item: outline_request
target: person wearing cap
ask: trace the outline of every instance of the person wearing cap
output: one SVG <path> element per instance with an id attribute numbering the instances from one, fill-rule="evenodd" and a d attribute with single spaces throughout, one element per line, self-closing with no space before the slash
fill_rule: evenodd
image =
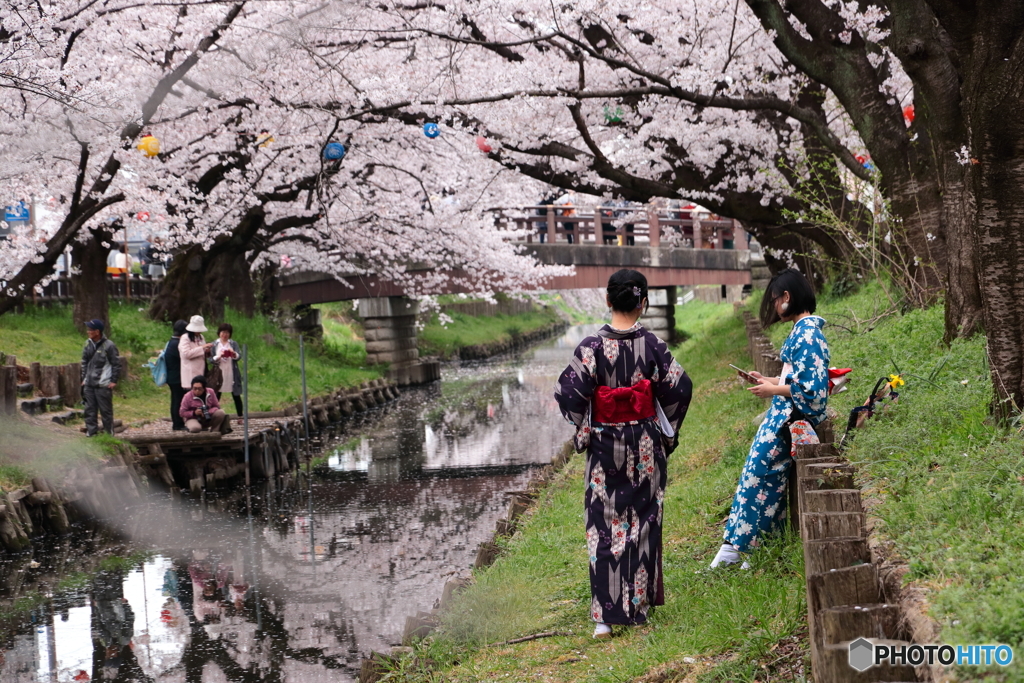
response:
<path id="1" fill-rule="evenodd" d="M 177 320 L 173 326 L 172 337 L 167 344 L 164 355 L 167 372 L 167 385 L 170 390 L 171 398 L 170 411 L 173 430 L 180 431 L 185 429 L 184 421 L 181 417 L 179 412 L 181 401 L 187 389 L 182 385 L 181 358 L 179 348 L 180 339 L 186 332 L 187 323 L 183 320 Z"/>
<path id="2" fill-rule="evenodd" d="M 213 389 L 208 388 L 206 378 L 202 375 L 196 375 L 191 382 L 191 391 L 185 394 L 180 407 L 180 413 L 185 422 L 186 429 L 192 433 L 198 433 L 204 430 L 217 431 L 226 434 L 232 432 L 230 419 L 221 407 Z"/>
<path id="3" fill-rule="evenodd" d="M 178 348 L 180 359 L 180 382 L 186 393 L 191 387 L 191 379 L 196 376 L 206 374 L 206 359 L 211 353 L 213 343 L 206 343 L 202 333 L 207 331 L 203 317 L 196 315 L 191 317 L 185 329 L 187 333 L 180 338 Z"/>
<path id="4" fill-rule="evenodd" d="M 98 432 L 97 415 L 102 416 L 103 430 L 109 434 L 113 434 L 113 390 L 118 382 L 121 366 L 117 347 L 113 342 L 104 336 L 105 325 L 102 320 L 94 319 L 86 323 L 88 338 L 83 350 L 81 370 L 81 376 L 85 406 L 84 417 L 86 425 L 87 436 L 93 436 Z"/>

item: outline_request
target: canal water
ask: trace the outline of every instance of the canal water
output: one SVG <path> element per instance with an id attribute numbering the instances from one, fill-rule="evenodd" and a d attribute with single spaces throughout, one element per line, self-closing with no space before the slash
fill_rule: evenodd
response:
<path id="1" fill-rule="evenodd" d="M 148 500 L 125 512 L 126 526 L 115 531 L 83 531 L 29 557 L 0 562 L 0 680 L 4 683 L 95 681 L 151 681 L 155 683 L 310 683 L 357 680 L 361 657 L 399 643 L 406 617 L 432 608 L 449 577 L 468 574 L 480 542 L 487 540 L 509 504 L 506 493 L 524 488 L 534 468 L 545 464 L 571 434 L 552 400 L 553 383 L 580 339 L 596 327 L 571 327 L 563 336 L 516 356 L 444 367 L 440 383 L 404 392 L 397 401 L 345 424 L 324 443 L 311 478 L 299 477 L 201 500 Z"/>

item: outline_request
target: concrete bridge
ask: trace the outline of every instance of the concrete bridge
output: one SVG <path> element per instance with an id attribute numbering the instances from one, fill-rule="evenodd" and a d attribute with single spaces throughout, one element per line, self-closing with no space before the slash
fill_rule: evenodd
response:
<path id="1" fill-rule="evenodd" d="M 513 219 L 525 250 L 543 264 L 575 266 L 575 275 L 552 278 L 541 285 L 544 290 L 604 288 L 610 275 L 623 267 L 643 271 L 650 285 L 650 308 L 643 321 L 657 335 L 668 339 L 674 329 L 674 308 L 678 286 L 719 285 L 734 292 L 751 283 L 750 257 L 745 231 L 734 221 L 717 219 L 682 210 L 647 207 L 595 207 L 588 210 L 574 207 L 549 205 L 526 207 L 520 217 Z M 365 322 L 368 363 L 391 363 L 393 379 L 400 384 L 430 381 L 440 370 L 421 364 L 416 346 L 415 317 L 419 309 L 398 284 L 374 276 L 293 273 L 278 279 L 278 297 L 281 302 L 304 305 L 359 298 L 359 311 Z M 472 291 L 453 285 L 445 293 Z M 409 273 L 429 273 L 429 269 L 411 267 Z"/>

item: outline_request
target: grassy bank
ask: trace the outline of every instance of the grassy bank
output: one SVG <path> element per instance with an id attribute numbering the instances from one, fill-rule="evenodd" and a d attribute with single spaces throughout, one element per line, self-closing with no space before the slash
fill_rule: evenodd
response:
<path id="1" fill-rule="evenodd" d="M 752 557 L 753 572 L 703 573 L 720 543 L 723 524 L 762 403 L 741 390 L 726 363 L 746 360 L 744 329 L 729 307 L 694 303 L 680 309 L 679 324 L 691 337 L 676 354 L 695 382 L 695 394 L 677 451 L 671 456 L 667 491 L 664 567 L 667 605 L 656 609 L 648 626 L 620 629 L 611 642 L 590 638 L 588 568 L 582 526 L 582 456 L 577 456 L 546 490 L 521 531 L 505 542 L 508 551 L 490 568 L 477 574 L 477 582 L 454 603 L 440 631 L 421 646 L 423 655 L 441 664 L 437 673 L 403 672 L 405 680 L 628 681 L 655 670 L 665 676 L 654 680 L 753 681 L 778 676 L 792 681 L 803 666 L 804 606 L 800 547 L 792 537 L 780 537 Z M 571 631 L 572 635 L 547 638 L 514 645 L 487 647 L 491 643 L 548 630 Z"/>
<path id="2" fill-rule="evenodd" d="M 422 355 L 432 355 L 448 358 L 456 356 L 461 348 L 494 344 L 508 341 L 519 335 L 527 334 L 559 322 L 561 319 L 553 306 L 543 308 L 538 306 L 534 311 L 510 315 L 501 314 L 492 316 L 471 316 L 457 311 L 450 314 L 452 321 L 446 325 L 442 325 L 437 314 L 432 316 L 430 321 L 418 335 L 418 344 Z"/>
<path id="3" fill-rule="evenodd" d="M 130 424 L 169 416 L 169 393 L 167 387 L 155 387 L 148 369 L 141 367 L 170 339 L 170 325 L 149 320 L 139 307 L 112 303 L 110 311 L 110 337 L 118 345 L 126 375 L 115 391 L 114 416 Z M 245 318 L 229 311 L 226 318 L 234 327 L 234 339 L 249 346 L 250 363 L 250 407 L 255 411 L 274 409 L 299 400 L 301 393 L 297 339 L 281 331 L 279 324 L 263 316 Z M 21 365 L 36 361 L 46 364 L 63 364 L 80 360 L 85 337 L 73 327 L 69 308 L 53 307 L 0 316 L 0 352 L 16 355 Z M 309 345 L 306 361 L 309 391 L 311 395 L 381 376 L 378 369 L 361 367 L 366 352 L 360 339 L 340 333 L 332 336 L 329 343 Z M 204 335 L 212 342 L 216 336 L 215 330 L 220 321 L 208 321 L 207 325 L 212 331 Z"/>
<path id="4" fill-rule="evenodd" d="M 951 643 L 1005 643 L 1013 646 L 1019 658 L 1024 654 L 1024 576 L 1019 561 L 1024 551 L 1024 460 L 1024 438 L 1012 428 L 1004 429 L 990 420 L 988 408 L 992 398 L 983 337 L 943 345 L 943 307 L 901 313 L 888 307 L 880 289 L 873 285 L 841 300 L 823 296 L 817 311 L 831 323 L 826 329 L 834 366 L 854 368 L 856 378 L 850 391 L 833 398 L 832 405 L 840 412 L 842 425 L 850 408 L 865 401 L 877 377 L 901 371 L 906 379 L 897 407 L 874 419 L 857 436 L 847 455 L 859 466 L 867 497 L 873 499 L 874 514 L 881 518 L 883 535 L 894 541 L 894 552 L 910 565 L 908 580 L 927 590 L 932 616 L 942 625 L 941 640 Z M 987 681 L 1024 681 L 1024 667 L 1016 661 L 1010 668 L 989 670 Z M 977 667 L 960 670 L 960 680 L 976 680 L 984 674 Z M 781 339 L 785 330 L 773 333 Z"/>

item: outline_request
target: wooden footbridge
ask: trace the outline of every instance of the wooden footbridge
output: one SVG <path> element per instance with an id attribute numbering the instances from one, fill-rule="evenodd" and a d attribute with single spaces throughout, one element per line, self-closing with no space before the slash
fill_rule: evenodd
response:
<path id="1" fill-rule="evenodd" d="M 245 436 L 242 418 L 232 416 L 232 432 L 225 434 L 206 432 L 195 434 L 172 430 L 169 422 L 157 422 L 138 428 L 130 428 L 119 436 L 134 445 L 139 454 L 139 464 L 150 469 L 147 473 L 171 487 L 187 488 L 194 493 L 216 488 L 219 483 L 245 474 Z M 305 427 L 301 404 L 279 411 L 250 413 L 248 441 L 250 475 L 252 479 L 269 478 L 298 468 L 308 457 L 302 446 L 305 440 Z M 381 379 L 364 382 L 361 387 L 345 389 L 310 399 L 308 409 L 310 432 L 316 432 L 353 415 L 387 403 L 398 397 L 398 386 Z"/>

